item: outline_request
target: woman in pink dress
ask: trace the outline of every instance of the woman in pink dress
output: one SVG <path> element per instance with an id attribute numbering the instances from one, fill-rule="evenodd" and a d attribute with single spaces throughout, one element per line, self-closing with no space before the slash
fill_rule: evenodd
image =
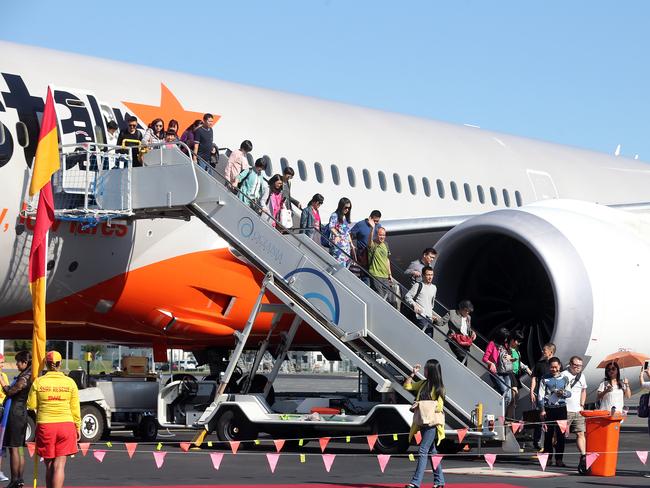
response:
<path id="1" fill-rule="evenodd" d="M 263 206 L 263 210 L 267 213 L 269 217 L 272 217 L 271 224 L 276 228 L 276 222 L 280 220 L 280 212 L 284 204 L 284 198 L 282 194 L 283 183 L 282 176 L 276 173 L 269 181 L 261 200 Z"/>

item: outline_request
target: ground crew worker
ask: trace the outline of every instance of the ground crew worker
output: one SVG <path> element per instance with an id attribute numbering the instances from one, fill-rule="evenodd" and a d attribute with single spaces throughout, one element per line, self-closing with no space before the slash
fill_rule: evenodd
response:
<path id="1" fill-rule="evenodd" d="M 26 407 L 37 412 L 36 442 L 37 454 L 43 458 L 46 466 L 46 488 L 62 488 L 64 484 L 66 456 L 77 453 L 77 442 L 80 437 L 80 408 L 78 390 L 75 382 L 60 371 L 62 357 L 58 351 L 49 351 L 46 356 L 47 371 L 45 375 L 35 379 L 30 390 Z"/>

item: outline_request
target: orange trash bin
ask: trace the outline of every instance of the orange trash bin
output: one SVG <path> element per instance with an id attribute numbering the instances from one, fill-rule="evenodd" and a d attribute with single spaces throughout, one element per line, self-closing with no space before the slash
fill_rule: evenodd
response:
<path id="1" fill-rule="evenodd" d="M 586 447 L 587 453 L 599 453 L 598 457 L 591 466 L 589 471 L 592 475 L 609 477 L 615 476 L 617 463 L 620 428 L 620 424 L 624 418 L 622 414 L 618 413 L 611 415 L 610 411 L 602 410 L 595 410 L 593 411 L 582 411 L 581 414 L 585 417 L 586 423 Z"/>

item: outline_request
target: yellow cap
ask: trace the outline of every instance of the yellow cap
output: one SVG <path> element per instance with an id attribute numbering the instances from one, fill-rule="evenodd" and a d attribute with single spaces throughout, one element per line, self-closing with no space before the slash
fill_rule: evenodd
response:
<path id="1" fill-rule="evenodd" d="M 57 363 L 62 361 L 62 358 L 61 354 L 57 351 L 53 350 L 46 353 L 46 361 L 49 363 Z"/>

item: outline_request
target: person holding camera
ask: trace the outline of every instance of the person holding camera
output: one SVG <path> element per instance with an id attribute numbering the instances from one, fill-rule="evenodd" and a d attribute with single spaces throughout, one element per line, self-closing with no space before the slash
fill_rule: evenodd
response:
<path id="1" fill-rule="evenodd" d="M 639 382 L 642 389 L 650 390 L 650 361 L 646 361 L 643 368 L 641 369 L 639 377 Z M 650 396 L 646 394 L 646 399 L 648 402 L 647 407 L 650 408 Z M 650 436 L 650 415 L 647 420 L 648 420 L 648 433 Z M 650 472 L 643 474 L 643 476 L 650 479 Z"/>
<path id="2" fill-rule="evenodd" d="M 553 438 L 556 437 L 555 452 L 556 467 L 566 467 L 563 461 L 563 457 L 565 446 L 565 435 L 560 428 L 556 421 L 559 420 L 567 420 L 567 413 L 566 398 L 571 397 L 571 390 L 568 378 L 561 374 L 562 366 L 560 359 L 556 357 L 549 358 L 549 373 L 542 377 L 540 385 L 540 394 L 543 394 L 543 405 L 540 413 L 540 417 L 543 423 L 543 428 L 546 433 L 544 437 L 544 448 L 543 452 L 549 454 L 548 466 L 552 466 L 553 446 Z"/>
<path id="3" fill-rule="evenodd" d="M 631 398 L 631 391 L 627 378 L 621 380 L 620 373 L 620 368 L 616 362 L 612 361 L 605 365 L 605 379 L 599 384 L 597 397 L 600 403 L 598 409 L 614 412 L 622 413 L 625 399 Z"/>

